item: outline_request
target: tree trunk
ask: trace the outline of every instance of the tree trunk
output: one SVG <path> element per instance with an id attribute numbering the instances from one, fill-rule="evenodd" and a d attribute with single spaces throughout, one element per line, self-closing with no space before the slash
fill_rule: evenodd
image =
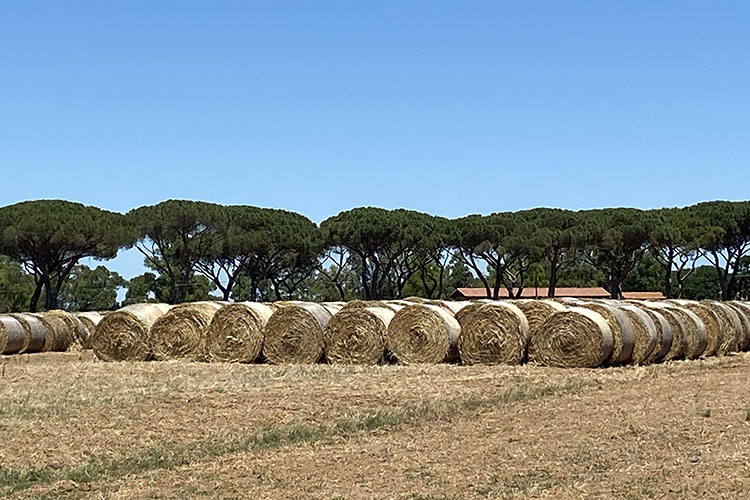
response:
<path id="1" fill-rule="evenodd" d="M 667 255 L 665 266 L 664 286 L 666 299 L 670 299 L 673 298 L 672 284 L 671 280 L 673 263 L 674 258 L 673 254 L 673 250 L 670 248 Z"/>
<path id="2" fill-rule="evenodd" d="M 43 285 L 41 278 L 36 281 L 35 288 L 30 301 L 29 310 L 31 312 L 37 312 L 38 308 L 38 303 L 40 298 Z"/>

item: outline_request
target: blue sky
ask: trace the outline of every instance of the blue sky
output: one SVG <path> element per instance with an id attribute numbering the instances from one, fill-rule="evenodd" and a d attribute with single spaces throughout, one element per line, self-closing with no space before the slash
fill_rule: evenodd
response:
<path id="1" fill-rule="evenodd" d="M 680 206 L 711 199 L 748 199 L 750 147 L 750 2 L 645 2 L 311 1 L 297 2 L 64 2 L 12 1 L 0 3 L 0 205 L 36 198 L 63 198 L 122 212 L 173 197 L 284 208 L 302 213 L 317 221 L 355 206 L 405 207 L 451 217 L 535 207 Z M 111 264 L 127 277 L 140 272 L 140 257 L 131 250 Z"/>

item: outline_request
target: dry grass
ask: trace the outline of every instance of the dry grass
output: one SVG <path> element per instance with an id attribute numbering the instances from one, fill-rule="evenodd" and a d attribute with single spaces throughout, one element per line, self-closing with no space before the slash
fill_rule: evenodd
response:
<path id="1" fill-rule="evenodd" d="M 647 366 L 600 369 L 561 369 L 532 366 L 284 366 L 183 363 L 102 363 L 83 353 L 50 353 L 0 358 L 0 377 L 0 495 L 22 498 L 242 498 L 249 494 L 261 498 L 741 498 L 750 487 L 748 466 L 750 455 L 750 354 Z"/>

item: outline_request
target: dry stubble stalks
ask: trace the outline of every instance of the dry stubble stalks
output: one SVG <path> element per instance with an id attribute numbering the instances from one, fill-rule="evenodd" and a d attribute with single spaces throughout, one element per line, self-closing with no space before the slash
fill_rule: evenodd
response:
<path id="1" fill-rule="evenodd" d="M 603 302 L 582 302 L 576 307 L 581 307 L 592 310 L 600 314 L 608 324 L 613 338 L 613 347 L 609 358 L 605 361 L 610 365 L 616 365 L 625 364 L 631 361 L 634 347 L 634 336 L 632 323 L 626 313 L 619 309 Z"/>
<path id="2" fill-rule="evenodd" d="M 590 368 L 602 365 L 611 355 L 614 343 L 614 339 L 608 320 L 595 310 L 576 306 L 555 313 L 547 319 L 539 329 L 532 335 L 531 342 L 538 362 L 543 365 L 561 367 L 579 367 Z"/>
<path id="3" fill-rule="evenodd" d="M 155 321 L 149 332 L 149 340 L 153 355 L 156 360 L 182 359 L 192 361 L 197 361 L 205 359 L 206 353 L 206 331 L 214 315 L 225 304 L 216 302 L 196 302 L 180 304 L 174 307 Z"/>
<path id="4" fill-rule="evenodd" d="M 11 314 L 11 316 L 18 320 L 25 331 L 27 339 L 23 349 L 18 353 L 34 353 L 43 351 L 45 344 L 45 339 L 48 330 L 44 323 L 38 318 L 26 313 Z"/>
<path id="5" fill-rule="evenodd" d="M 439 363 L 450 358 L 457 345 L 460 330 L 460 326 L 449 309 L 440 305 L 416 303 L 405 307 L 396 313 L 388 327 L 386 337 L 386 348 L 397 361 L 404 364 L 431 363 Z"/>
<path id="6" fill-rule="evenodd" d="M 105 361 L 147 361 L 151 356 L 151 348 L 149 342 L 149 331 L 156 320 L 170 310 L 172 306 L 165 304 L 135 304 L 106 315 L 98 324 L 91 339 L 92 348 L 97 357 Z"/>
<path id="7" fill-rule="evenodd" d="M 507 364 L 514 365 L 521 364 L 526 356 L 529 340 L 529 324 L 523 312 L 515 305 L 510 302 L 496 302 L 472 304 L 461 309 L 456 315 L 461 329 L 459 335 L 458 346 L 459 354 L 463 364 Z"/>
<path id="8" fill-rule="evenodd" d="M 324 351 L 326 359 L 333 364 L 357 364 L 361 365 L 376 364 L 382 362 L 385 354 L 385 341 L 387 329 L 395 314 L 403 306 L 396 303 L 387 303 L 379 301 L 354 301 L 349 303 L 338 312 L 333 315 L 324 331 Z"/>
<path id="9" fill-rule="evenodd" d="M 277 364 L 311 364 L 317 362 L 323 356 L 324 342 L 323 337 L 325 329 L 333 314 L 341 309 L 340 305 L 330 303 L 290 302 L 273 313 L 266 326 L 263 354 L 270 363 Z"/>
<path id="10" fill-rule="evenodd" d="M 241 302 L 227 305 L 221 308 L 214 314 L 206 334 L 206 348 L 208 359 L 212 361 L 250 363 L 254 362 L 259 356 L 263 346 L 265 326 L 277 307 L 272 304 L 249 302 Z"/>
<path id="11" fill-rule="evenodd" d="M 9 315 L 2 315 L 0 318 L 0 354 L 14 354 L 20 352 L 28 342 L 26 331 L 17 319 Z"/>

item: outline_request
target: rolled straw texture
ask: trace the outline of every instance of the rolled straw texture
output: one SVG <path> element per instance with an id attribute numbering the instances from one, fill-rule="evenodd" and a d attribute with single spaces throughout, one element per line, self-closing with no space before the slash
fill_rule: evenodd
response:
<path id="1" fill-rule="evenodd" d="M 514 300 L 510 302 L 520 309 L 526 318 L 529 328 L 529 334 L 531 338 L 549 316 L 557 312 L 565 310 L 567 306 L 555 300 L 545 299 L 540 300 Z M 530 343 L 527 355 L 528 361 L 535 361 L 534 347 Z"/>
<path id="2" fill-rule="evenodd" d="M 610 357 L 614 342 L 613 336 L 608 322 L 603 316 L 593 309 L 578 307 L 570 307 L 565 310 L 554 313 L 535 332 L 531 339 L 537 361 L 544 366 L 592 368 L 601 365 Z"/>
<path id="3" fill-rule="evenodd" d="M 516 306 L 510 303 L 498 302 L 480 304 L 478 307 L 470 306 L 462 308 L 456 317 L 461 327 L 458 342 L 458 348 L 461 361 L 465 364 L 507 364 L 514 365 L 521 364 L 525 359 L 530 338 L 528 321 L 522 311 Z"/>
<path id="4" fill-rule="evenodd" d="M 91 337 L 97 325 L 104 316 L 99 312 L 91 312 L 83 312 L 74 314 L 82 326 L 81 335 L 82 345 L 84 349 L 91 349 Z"/>
<path id="5" fill-rule="evenodd" d="M 105 361 L 147 361 L 151 356 L 151 347 L 149 341 L 149 331 L 157 319 L 161 317 L 173 307 L 169 305 L 148 303 L 131 305 L 106 315 L 97 325 L 91 338 L 92 349 L 97 357 Z"/>
<path id="6" fill-rule="evenodd" d="M 667 302 L 678 306 L 684 310 L 690 311 L 700 318 L 706 336 L 706 340 L 705 348 L 697 355 L 711 356 L 715 355 L 723 341 L 723 334 L 719 318 L 713 309 L 706 304 L 687 300 L 674 299 Z M 703 341 L 699 338 L 696 342 L 696 347 L 698 351 Z M 685 355 L 690 359 L 695 359 L 691 356 Z M 687 343 L 691 344 L 690 339 Z M 700 328 L 698 333 L 700 336 Z"/>
<path id="7" fill-rule="evenodd" d="M 651 310 L 660 312 L 669 324 L 672 335 L 672 341 L 669 351 L 663 356 L 662 361 L 667 361 L 684 359 L 687 348 L 688 334 L 687 330 L 686 319 L 674 305 L 666 304 L 655 302 L 644 301 L 643 305 Z"/>
<path id="8" fill-rule="evenodd" d="M 607 322 L 613 337 L 613 348 L 609 359 L 604 361 L 610 365 L 616 365 L 625 364 L 631 361 L 634 345 L 634 336 L 632 323 L 626 314 L 621 310 L 607 303 L 601 302 L 582 302 L 578 307 L 590 309 L 600 314 Z"/>
<path id="9" fill-rule="evenodd" d="M 719 320 L 720 329 L 722 330 L 722 340 L 716 352 L 717 355 L 724 355 L 732 352 L 736 352 L 742 330 L 742 326 L 739 317 L 733 309 L 722 302 L 706 300 L 700 302 L 713 310 Z"/>
<path id="10" fill-rule="evenodd" d="M 225 362 L 251 363 L 259 357 L 263 344 L 265 326 L 277 307 L 253 302 L 240 302 L 223 306 L 214 314 L 206 333 L 206 349 L 209 360 Z"/>
<path id="11" fill-rule="evenodd" d="M 324 331 L 324 349 L 325 357 L 331 364 L 350 364 L 369 365 L 381 363 L 385 354 L 385 340 L 387 329 L 396 312 L 401 307 L 395 304 L 383 306 L 377 305 L 368 306 L 344 307 L 331 318 Z"/>
<path id="12" fill-rule="evenodd" d="M 30 314 L 22 313 L 11 314 L 12 317 L 16 318 L 25 330 L 28 342 L 26 342 L 20 353 L 31 353 L 42 352 L 45 345 L 45 339 L 48 329 L 40 319 Z"/>
<path id="13" fill-rule="evenodd" d="M 454 316 L 443 307 L 432 304 L 415 304 L 405 307 L 396 313 L 388 326 L 386 338 L 386 349 L 401 364 L 438 363 L 449 358 L 453 347 L 457 345 L 460 330 L 460 326 Z"/>
<path id="14" fill-rule="evenodd" d="M 77 334 L 71 328 L 69 324 L 58 314 L 42 313 L 33 314 L 42 321 L 49 328 L 45 337 L 45 346 L 43 350 L 45 352 L 49 351 L 62 352 L 69 350 L 76 342 L 76 338 Z"/>
<path id="15" fill-rule="evenodd" d="M 732 301 L 726 303 L 736 311 L 742 324 L 741 335 L 738 344 L 738 350 L 744 352 L 748 351 L 750 348 L 750 306 L 740 301 Z"/>
<path id="16" fill-rule="evenodd" d="M 696 359 L 704 354 L 707 344 L 708 334 L 704 323 L 699 315 L 689 308 L 683 307 L 677 307 L 669 310 L 682 317 L 683 331 L 686 339 L 684 357 L 686 359 Z"/>
<path id="17" fill-rule="evenodd" d="M 631 321 L 634 337 L 634 343 L 632 355 L 632 364 L 643 364 L 648 361 L 659 341 L 657 329 L 656 325 L 650 316 L 635 305 L 622 302 L 618 302 L 616 306 L 625 311 Z"/>
<path id="18" fill-rule="evenodd" d="M 15 318 L 9 315 L 0 315 L 0 354 L 15 354 L 21 351 L 27 342 L 27 333 L 19 321 Z"/>
<path id="19" fill-rule="evenodd" d="M 269 319 L 266 326 L 263 353 L 269 362 L 275 364 L 311 364 L 319 361 L 323 354 L 324 343 L 323 338 L 323 333 L 334 312 L 338 312 L 339 308 L 333 306 L 309 302 L 290 303 L 275 311 Z"/>
<path id="20" fill-rule="evenodd" d="M 192 361 L 197 361 L 205 359 L 206 351 L 206 331 L 214 315 L 223 306 L 221 302 L 204 302 L 184 303 L 174 307 L 155 321 L 149 332 L 149 340 L 154 358 L 160 360 L 182 359 Z"/>
<path id="21" fill-rule="evenodd" d="M 647 363 L 657 362 L 662 360 L 668 353 L 672 345 L 673 334 L 670 324 L 663 313 L 648 307 L 641 302 L 637 301 L 630 302 L 650 317 L 656 329 L 656 335 L 657 341 L 655 347 L 645 361 Z"/>

